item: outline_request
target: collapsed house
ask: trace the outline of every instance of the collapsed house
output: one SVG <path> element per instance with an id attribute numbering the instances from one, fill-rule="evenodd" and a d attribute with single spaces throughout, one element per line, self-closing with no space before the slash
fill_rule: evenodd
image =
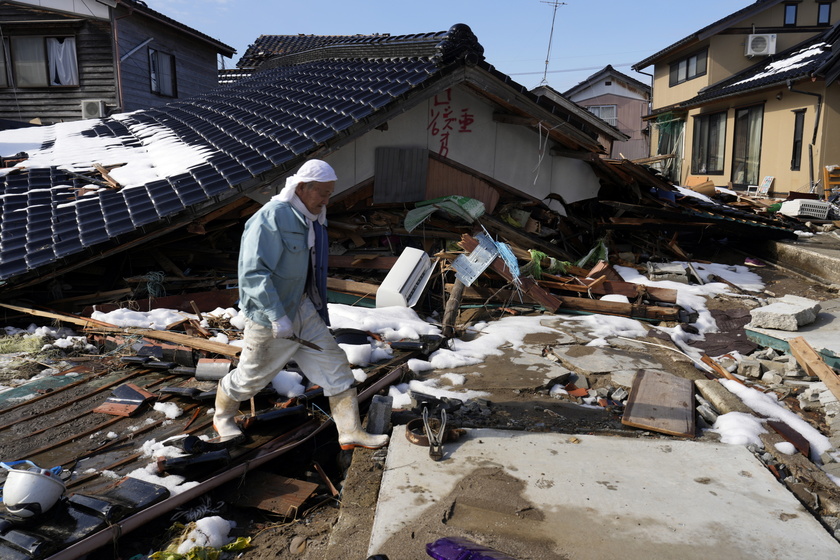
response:
<path id="1" fill-rule="evenodd" d="M 800 224 L 741 197 L 714 200 L 668 182 L 645 167 L 623 160 L 606 160 L 597 135 L 616 134 L 585 111 L 532 94 L 484 61 L 480 44 L 467 26 L 458 24 L 445 32 L 403 36 L 354 36 L 285 51 L 260 63 L 249 75 L 199 96 L 158 108 L 96 120 L 0 133 L 0 144 L 15 147 L 3 155 L 0 290 L 7 321 L 34 314 L 85 327 L 102 348 L 138 354 L 132 373 L 105 368 L 95 390 L 67 374 L 37 398 L 46 416 L 71 402 L 81 426 L 53 445 L 43 441 L 47 431 L 16 440 L 33 456 L 53 458 L 60 447 L 68 464 L 88 458 L 98 471 L 124 469 L 142 458 L 123 456 L 131 438 L 104 439 L 97 435 L 148 405 L 154 391 L 165 399 L 190 398 L 189 416 L 174 424 L 150 423 L 142 433 L 161 439 L 174 433 L 202 434 L 211 427 L 200 415 L 208 391 L 192 386 L 171 388 L 173 376 L 218 370 L 220 356 L 234 361 L 239 348 L 206 340 L 202 325 L 188 320 L 172 331 L 124 330 L 90 320 L 90 305 L 101 311 L 122 306 L 167 307 L 192 311 L 234 306 L 237 297 L 235 264 L 242 224 L 304 160 L 317 156 L 331 163 L 340 177 L 328 212 L 332 242 L 330 289 L 335 300 L 376 306 L 374 294 L 385 285 L 396 299 L 425 292 L 422 307 L 445 310 L 441 326 L 452 337 L 466 319 L 460 302 L 477 302 L 482 311 L 509 313 L 519 307 L 619 315 L 651 321 L 690 322 L 672 291 L 642 288 L 622 281 L 602 259 L 605 247 L 627 262 L 681 258 L 710 239 L 793 239 Z M 274 458 L 325 431 L 330 423 L 306 406 L 320 395 L 310 394 L 284 403 L 269 395 L 267 412 L 251 410 L 253 445 L 233 454 L 188 440 L 201 451 L 201 461 L 160 463 L 161 473 L 201 472 L 199 484 L 177 495 L 130 477 L 117 484 L 91 474 L 73 480 L 74 498 L 63 505 L 77 523 L 72 531 L 2 525 L 3 545 L 23 558 L 69 557 L 105 543 Z M 407 374 L 407 360 L 433 352 L 439 338 L 406 343 L 392 361 L 371 367 L 361 396 L 367 399 Z M 389 272 L 401 271 L 407 249 L 417 249 L 428 286 L 409 274 L 387 285 Z M 29 409 L 15 406 L 0 429 L 16 429 Z M 503 239 L 511 255 L 494 254 L 489 238 Z M 90 415 L 91 404 L 112 392 L 98 415 Z M 599 299 L 605 295 L 622 295 L 627 303 Z M 79 435 L 96 436 L 81 444 Z"/>

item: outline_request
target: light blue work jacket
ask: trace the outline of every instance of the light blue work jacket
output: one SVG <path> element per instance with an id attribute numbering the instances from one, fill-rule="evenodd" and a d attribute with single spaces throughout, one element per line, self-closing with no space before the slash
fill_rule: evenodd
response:
<path id="1" fill-rule="evenodd" d="M 310 265 L 310 251 L 307 246 L 308 232 L 307 219 L 287 202 L 271 200 L 247 221 L 241 240 L 238 268 L 240 310 L 250 319 L 266 327 L 271 327 L 271 323 L 287 315 L 292 321 L 295 317 L 306 286 L 307 275 Z M 329 243 L 325 226 L 315 222 L 315 263 L 314 277 L 322 305 L 318 311 L 328 326 L 329 322 L 326 301 L 326 279 Z"/>

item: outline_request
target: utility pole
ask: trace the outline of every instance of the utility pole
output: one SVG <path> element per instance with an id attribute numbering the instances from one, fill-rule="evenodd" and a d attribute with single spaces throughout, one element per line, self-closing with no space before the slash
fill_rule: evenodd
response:
<path id="1" fill-rule="evenodd" d="M 547 74 L 550 57 L 551 47 L 556 16 L 557 8 L 562 5 L 566 5 L 566 2 L 563 2 L 555 0 L 541 0 L 541 3 L 550 4 L 553 8 L 553 12 L 551 28 L 549 39 L 547 55 L 546 56 L 544 74 L 540 85 L 547 85 Z"/>

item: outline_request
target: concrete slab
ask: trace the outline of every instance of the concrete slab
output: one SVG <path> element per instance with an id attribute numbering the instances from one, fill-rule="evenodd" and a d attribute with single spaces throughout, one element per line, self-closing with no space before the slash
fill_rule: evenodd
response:
<path id="1" fill-rule="evenodd" d="M 789 352 L 788 340 L 801 336 L 820 354 L 828 365 L 840 369 L 840 299 L 834 299 L 820 303 L 821 309 L 814 322 L 801 327 L 796 331 L 790 331 L 752 327 L 748 325 L 745 329 L 749 339 L 761 345 L 785 352 Z"/>
<path id="2" fill-rule="evenodd" d="M 518 558 L 545 559 L 601 559 L 618 555 L 627 560 L 735 558 L 746 559 L 840 558 L 840 545 L 745 447 L 711 443 L 473 429 L 458 443 L 446 444 L 444 460 L 436 463 L 429 458 L 427 449 L 410 444 L 402 435 L 403 427 L 397 426 L 390 445 L 380 491 L 368 554 L 383 554 L 403 560 L 426 560 L 425 544 L 445 536 L 464 536 Z"/>
<path id="3" fill-rule="evenodd" d="M 576 346 L 558 347 L 553 349 L 554 354 L 569 368 L 585 373 L 598 374 L 608 373 L 619 370 L 634 369 L 661 369 L 661 363 L 647 358 L 645 353 L 616 349 L 608 347 Z"/>

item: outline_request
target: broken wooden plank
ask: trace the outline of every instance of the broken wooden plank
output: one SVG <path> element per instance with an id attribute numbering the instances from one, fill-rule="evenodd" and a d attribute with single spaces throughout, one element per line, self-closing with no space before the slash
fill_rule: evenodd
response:
<path id="1" fill-rule="evenodd" d="M 625 425 L 681 437 L 695 437 L 694 385 L 692 381 L 664 372 L 652 370 L 641 370 L 636 373 L 621 422 Z"/>
<path id="2" fill-rule="evenodd" d="M 261 510 L 268 511 L 287 517 L 293 517 L 298 513 L 301 506 L 317 490 L 318 484 L 286 477 L 263 471 L 252 471 L 247 474 L 245 483 L 234 485 L 229 491 L 228 500 L 241 507 L 253 507 Z"/>
<path id="3" fill-rule="evenodd" d="M 103 178 L 111 187 L 116 189 L 122 187 L 119 183 L 110 176 L 108 170 L 99 163 L 95 163 L 94 166 Z"/>
<path id="4" fill-rule="evenodd" d="M 569 310 L 600 314 L 620 316 L 655 321 L 680 321 L 681 308 L 675 307 L 667 307 L 628 303 L 606 301 L 579 297 L 554 296 L 559 303 L 558 311 Z"/>
<path id="5" fill-rule="evenodd" d="M 327 289 L 340 292 L 348 293 L 362 297 L 374 296 L 379 286 L 378 284 L 360 282 L 349 280 L 327 277 Z"/>
<path id="6" fill-rule="evenodd" d="M 0 306 L 13 310 L 31 315 L 54 319 L 85 327 L 93 325 L 101 327 L 112 327 L 117 328 L 112 324 L 87 317 L 81 317 L 76 315 L 53 312 L 31 308 L 27 308 L 8 304 L 0 303 Z"/>
<path id="7" fill-rule="evenodd" d="M 743 384 L 741 380 L 736 377 L 730 372 L 721 366 L 713 359 L 709 356 L 704 353 L 700 360 L 712 369 L 716 373 L 722 377 Z"/>
<path id="8" fill-rule="evenodd" d="M 796 359 L 800 366 L 811 376 L 817 376 L 826 386 L 836 398 L 840 399 L 840 377 L 835 370 L 826 364 L 823 359 L 807 341 L 805 338 L 800 336 L 792 339 L 788 341 L 791 353 Z"/>
<path id="9" fill-rule="evenodd" d="M 124 335 L 137 335 L 145 338 L 149 338 L 171 342 L 191 348 L 228 356 L 237 356 L 241 350 L 240 347 L 194 337 L 186 334 L 160 330 L 148 329 L 129 327 L 124 328 L 114 327 L 110 328 L 98 326 L 85 328 L 86 332 L 98 333 L 116 333 Z"/>
<path id="10" fill-rule="evenodd" d="M 605 276 L 607 281 L 616 282 L 624 282 L 624 279 L 610 264 L 605 261 L 598 261 L 589 271 L 587 275 L 588 277 L 595 278 Z"/>

